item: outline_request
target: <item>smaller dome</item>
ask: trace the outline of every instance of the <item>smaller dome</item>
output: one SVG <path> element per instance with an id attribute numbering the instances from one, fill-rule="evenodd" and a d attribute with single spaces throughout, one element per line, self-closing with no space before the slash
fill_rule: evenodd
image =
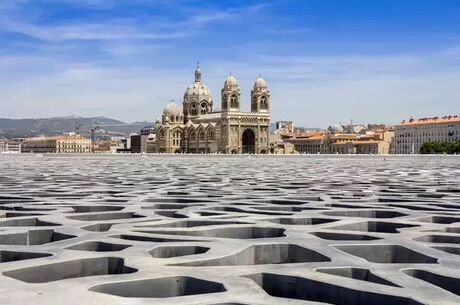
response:
<path id="1" fill-rule="evenodd" d="M 255 82 L 254 87 L 254 89 L 259 88 L 267 88 L 267 86 L 266 82 L 263 78 L 259 77 Z"/>
<path id="2" fill-rule="evenodd" d="M 344 131 L 343 127 L 340 125 L 333 125 L 328 128 L 329 131 L 334 134 L 343 133 Z"/>
<path id="3" fill-rule="evenodd" d="M 238 86 L 238 83 L 236 79 L 233 75 L 229 75 L 225 81 L 224 86 Z"/>
<path id="4" fill-rule="evenodd" d="M 170 102 L 164 109 L 163 114 L 166 115 L 173 116 L 182 115 L 182 108 L 175 103 L 176 102 Z"/>

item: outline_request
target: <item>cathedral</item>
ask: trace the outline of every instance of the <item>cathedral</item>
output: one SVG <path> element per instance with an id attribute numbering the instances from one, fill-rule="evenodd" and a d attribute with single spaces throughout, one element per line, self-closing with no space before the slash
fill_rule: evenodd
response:
<path id="1" fill-rule="evenodd" d="M 225 81 L 221 93 L 221 111 L 214 111 L 212 94 L 208 87 L 202 80 L 201 70 L 198 64 L 195 72 L 195 81 L 185 91 L 182 107 L 173 102 L 167 105 L 164 109 L 161 122 L 156 127 L 156 135 L 157 151 L 164 153 L 214 153 L 237 154 L 267 154 L 269 150 L 270 98 L 270 92 L 264 79 L 259 77 L 255 82 L 251 94 L 251 112 L 241 112 L 240 88 L 235 77 L 230 74 Z"/>

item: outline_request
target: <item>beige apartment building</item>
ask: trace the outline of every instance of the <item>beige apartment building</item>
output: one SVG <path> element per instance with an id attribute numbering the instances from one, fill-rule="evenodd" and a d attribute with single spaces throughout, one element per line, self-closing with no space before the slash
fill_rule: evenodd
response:
<path id="1" fill-rule="evenodd" d="M 411 119 L 403 122 L 395 127 L 394 152 L 396 154 L 418 154 L 423 143 L 436 141 L 439 142 L 449 142 L 460 141 L 460 116 L 456 115 L 455 116 L 451 116 L 415 119 Z"/>
<path id="2" fill-rule="evenodd" d="M 392 153 L 392 147 L 394 135 L 394 130 L 376 130 L 378 131 L 369 132 L 365 134 L 344 134 L 334 135 L 329 138 L 330 152 L 332 154 L 388 154 Z"/>
<path id="3" fill-rule="evenodd" d="M 293 133 L 285 137 L 284 141 L 294 145 L 296 153 L 305 154 L 387 154 L 391 153 L 394 131 L 390 129 L 385 129 L 369 131 L 364 134 L 359 134 L 343 133 L 342 129 L 333 128 L 328 131 Z"/>
<path id="4" fill-rule="evenodd" d="M 50 137 L 36 138 L 26 139 L 22 144 L 22 149 L 21 149 L 23 153 L 91 153 L 91 140 L 87 138 L 83 137 L 79 135 L 62 135 L 60 136 Z"/>
<path id="5" fill-rule="evenodd" d="M 295 132 L 284 136 L 284 142 L 289 143 L 293 145 L 296 153 L 305 154 L 309 154 L 328 153 L 327 136 L 326 132 L 301 132 L 295 133 Z"/>

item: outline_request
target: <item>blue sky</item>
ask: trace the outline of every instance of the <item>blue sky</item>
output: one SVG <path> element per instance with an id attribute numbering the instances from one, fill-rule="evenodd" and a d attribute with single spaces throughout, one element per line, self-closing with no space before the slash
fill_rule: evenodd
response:
<path id="1" fill-rule="evenodd" d="M 268 0 L 264 1 L 148 0 L 0 0 L 0 117 L 20 118 L 71 115 L 93 116 L 102 115 L 127 121 L 152 120 L 160 116 L 164 105 L 173 99 L 180 103 L 185 88 L 192 80 L 196 61 L 200 61 L 204 80 L 213 91 L 215 108 L 220 108 L 220 90 L 226 77 L 230 72 L 237 77 L 242 90 L 243 110 L 249 110 L 249 93 L 255 79 L 260 73 L 267 80 L 272 92 L 272 120 L 293 120 L 298 126 L 323 127 L 352 119 L 358 123 L 379 122 L 393 124 L 407 118 L 460 113 L 460 0 Z"/>

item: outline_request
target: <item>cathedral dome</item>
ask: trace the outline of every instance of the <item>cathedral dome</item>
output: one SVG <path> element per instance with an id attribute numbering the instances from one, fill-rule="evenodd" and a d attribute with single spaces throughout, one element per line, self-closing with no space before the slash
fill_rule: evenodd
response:
<path id="1" fill-rule="evenodd" d="M 236 79 L 233 75 L 229 75 L 225 81 L 224 85 L 225 87 L 238 86 L 238 83 Z"/>
<path id="2" fill-rule="evenodd" d="M 163 114 L 172 117 L 170 116 L 175 116 L 182 115 L 182 108 L 175 103 L 176 102 L 170 102 L 164 109 Z"/>
<path id="3" fill-rule="evenodd" d="M 195 82 L 187 87 L 185 94 L 186 96 L 197 95 L 203 96 L 204 95 L 211 95 L 211 92 L 207 85 L 201 82 Z"/>
<path id="4" fill-rule="evenodd" d="M 197 65 L 197 67 L 195 71 L 195 82 L 187 87 L 187 88 L 184 95 L 187 97 L 195 95 L 202 96 L 211 96 L 211 92 L 207 85 L 203 83 L 201 78 L 202 74 L 199 65 Z"/>
<path id="5" fill-rule="evenodd" d="M 255 82 L 254 85 L 254 89 L 259 88 L 267 88 L 267 86 L 266 82 L 263 78 L 259 77 Z"/>

